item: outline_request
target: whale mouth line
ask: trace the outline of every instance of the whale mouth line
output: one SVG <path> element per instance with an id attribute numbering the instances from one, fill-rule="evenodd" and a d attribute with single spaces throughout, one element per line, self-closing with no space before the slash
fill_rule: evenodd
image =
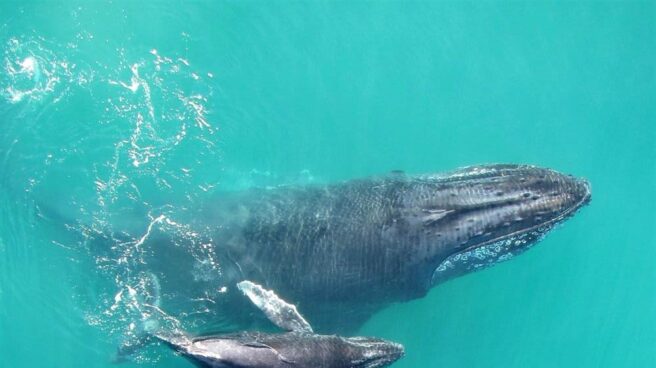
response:
<path id="1" fill-rule="evenodd" d="M 458 250 L 449 256 L 475 249 L 487 245 L 506 239 L 516 237 L 533 231 L 545 227 L 553 226 L 560 223 L 576 214 L 581 208 L 588 204 L 591 199 L 591 193 L 589 189 L 589 184 L 586 183 L 586 194 L 577 202 L 557 216 L 551 219 L 535 225 L 507 234 L 491 239 L 481 243 L 470 246 L 464 249 Z"/>
<path id="2" fill-rule="evenodd" d="M 433 271 L 430 284 L 434 286 L 436 274 L 453 258 L 461 254 L 465 254 L 473 251 L 506 241 L 520 237 L 533 232 L 541 233 L 543 236 L 555 226 L 575 215 L 579 210 L 587 205 L 591 200 L 591 191 L 589 182 L 582 180 L 580 182 L 585 188 L 585 194 L 577 201 L 557 216 L 553 218 L 535 225 L 490 239 L 453 252 L 444 258 Z M 508 248 L 507 253 L 513 252 Z M 528 244 L 526 248 L 531 247 Z"/>

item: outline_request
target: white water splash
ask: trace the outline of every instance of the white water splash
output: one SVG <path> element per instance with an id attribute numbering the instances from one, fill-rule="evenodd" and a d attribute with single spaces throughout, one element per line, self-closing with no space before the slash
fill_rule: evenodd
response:
<path id="1" fill-rule="evenodd" d="M 68 62 L 65 57 L 57 54 L 42 40 L 23 40 L 16 38 L 11 38 L 6 43 L 3 59 L 3 69 L 0 75 L 0 92 L 8 102 L 14 104 L 24 101 L 37 101 L 54 94 L 55 100 L 61 97 L 54 93 L 64 93 L 61 85 L 67 82 L 83 83 L 86 79 L 75 78 L 76 65 Z"/>
<path id="2" fill-rule="evenodd" d="M 81 121 L 68 121 L 64 119 L 34 119 L 54 125 L 42 131 L 59 133 L 57 144 L 41 160 L 47 163 L 47 171 L 30 178 L 30 190 L 53 183 L 47 176 L 70 170 L 70 161 L 82 154 L 93 153 L 95 162 L 74 175 L 75 185 L 87 189 L 89 195 L 64 193 L 71 196 L 60 200 L 76 211 L 75 219 L 64 226 L 83 240 L 78 243 L 52 242 L 76 254 L 71 256 L 78 262 L 90 262 L 102 276 L 103 286 L 80 284 L 80 289 L 92 289 L 86 315 L 89 324 L 97 326 L 113 337 L 135 336 L 144 305 L 152 302 L 151 278 L 143 272 L 152 270 L 147 257 L 160 251 L 158 241 L 164 235 L 183 256 L 195 262 L 189 279 L 215 284 L 213 293 L 195 295 L 184 302 L 188 315 L 196 313 L 200 316 L 213 312 L 207 308 L 222 291 L 221 277 L 223 272 L 210 238 L 184 220 L 183 208 L 201 191 L 192 188 L 215 186 L 217 181 L 192 182 L 209 165 L 203 159 L 215 157 L 217 152 L 213 137 L 218 125 L 211 117 L 213 88 L 207 81 L 208 72 L 194 69 L 193 61 L 181 55 L 164 55 L 156 49 L 131 50 L 131 56 L 120 47 L 116 47 L 116 59 L 89 60 L 94 54 L 85 51 L 102 41 L 83 31 L 76 38 L 64 44 L 56 44 L 41 38 L 11 38 L 6 43 L 0 65 L 0 102 L 37 108 L 49 114 L 63 110 L 63 116 L 82 116 Z M 170 202 L 153 204 L 153 192 Z M 177 201 L 168 198 L 182 192 Z M 57 109 L 42 109 L 60 103 Z M 75 138 L 67 141 L 69 131 Z M 175 208 L 167 203 L 183 204 Z M 53 124 L 61 124 L 61 130 Z"/>

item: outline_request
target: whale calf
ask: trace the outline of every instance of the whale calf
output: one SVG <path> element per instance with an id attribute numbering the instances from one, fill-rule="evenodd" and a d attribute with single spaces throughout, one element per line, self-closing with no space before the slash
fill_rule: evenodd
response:
<path id="1" fill-rule="evenodd" d="M 558 224 L 570 217 L 591 200 L 591 190 L 587 181 L 544 168 L 529 165 L 497 164 L 465 167 L 449 173 L 412 176 L 400 173 L 334 184 L 249 190 L 219 197 L 199 212 L 199 217 L 212 235 L 211 244 L 222 261 L 223 276 L 233 284 L 242 280 L 251 280 L 276 291 L 287 300 L 301 305 L 312 323 L 325 331 L 343 332 L 359 326 L 377 310 L 389 304 L 422 297 L 433 287 L 452 278 L 491 266 L 529 249 Z"/>
<path id="2" fill-rule="evenodd" d="M 180 331 L 155 331 L 154 336 L 166 343 L 182 355 L 203 367 L 242 368 L 374 368 L 388 366 L 404 355 L 403 345 L 371 337 L 344 337 L 333 335 L 316 335 L 309 324 L 298 312 L 295 306 L 279 298 L 275 293 L 249 281 L 242 281 L 237 286 L 274 324 L 289 332 L 283 333 L 243 332 L 213 336 L 191 337 Z"/>

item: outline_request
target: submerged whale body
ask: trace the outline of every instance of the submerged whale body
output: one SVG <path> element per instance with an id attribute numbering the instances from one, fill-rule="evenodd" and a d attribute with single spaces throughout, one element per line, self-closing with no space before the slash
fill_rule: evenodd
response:
<path id="1" fill-rule="evenodd" d="M 343 331 L 358 327 L 377 310 L 391 303 L 422 297 L 434 286 L 452 278 L 490 266 L 525 251 L 544 237 L 554 226 L 570 217 L 591 199 L 590 185 L 585 181 L 548 169 L 525 165 L 482 165 L 463 168 L 446 174 L 412 176 L 396 173 L 391 175 L 322 186 L 286 187 L 264 190 L 251 190 L 221 197 L 203 210 L 201 217 L 211 233 L 214 250 L 223 260 L 224 275 L 233 281 L 252 280 L 276 291 L 290 302 L 301 305 L 311 322 L 326 331 Z"/>

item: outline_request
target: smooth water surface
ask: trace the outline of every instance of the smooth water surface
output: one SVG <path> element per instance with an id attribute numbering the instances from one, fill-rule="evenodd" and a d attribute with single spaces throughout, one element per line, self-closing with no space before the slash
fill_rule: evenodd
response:
<path id="1" fill-rule="evenodd" d="M 536 164 L 587 178 L 593 184 L 593 203 L 525 255 L 496 267 L 439 285 L 424 298 L 393 306 L 373 317 L 359 332 L 404 343 L 408 354 L 394 367 L 646 367 L 656 365 L 656 32 L 655 2 L 255 2 L 0 2 L 0 8 L 0 362 L 7 367 L 111 367 L 116 346 L 134 331 L 136 295 L 148 288 L 142 275 L 160 235 L 171 237 L 185 255 L 196 260 L 192 277 L 210 285 L 219 268 L 195 231 L 189 209 L 204 203 L 213 191 L 288 184 L 306 184 L 330 182 L 401 170 L 413 173 L 435 172 L 478 163 L 508 162 Z M 167 296 L 189 329 L 219 317 L 206 300 L 182 300 Z M 164 347 L 150 346 L 122 366 L 191 366 Z"/>

